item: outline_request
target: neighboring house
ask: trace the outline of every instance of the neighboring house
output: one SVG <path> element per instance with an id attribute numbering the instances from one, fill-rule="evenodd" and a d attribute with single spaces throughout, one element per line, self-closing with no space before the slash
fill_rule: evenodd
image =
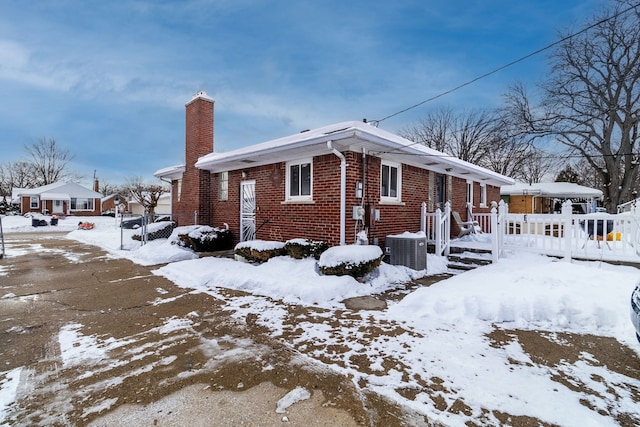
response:
<path id="1" fill-rule="evenodd" d="M 120 205 L 124 205 L 123 211 L 126 212 L 129 210 L 128 202 L 125 197 L 121 196 L 118 194 L 112 194 L 102 198 L 101 201 L 101 213 L 115 213 L 115 200 L 117 199 Z"/>
<path id="2" fill-rule="evenodd" d="M 158 203 L 154 211 L 156 215 L 171 215 L 171 194 L 167 193 L 160 196 Z M 128 201 L 129 210 L 132 214 L 137 215 L 142 215 L 145 213 L 145 209 L 136 199 L 132 199 Z"/>
<path id="3" fill-rule="evenodd" d="M 591 188 L 568 182 L 551 182 L 549 183 L 536 183 L 532 184 L 520 183 L 501 187 L 500 193 L 503 200 L 509 204 L 509 213 L 549 213 L 560 212 L 562 202 L 570 198 L 574 204 L 574 213 L 588 213 L 593 212 L 597 200 L 602 200 L 603 194 L 601 190 Z"/>
<path id="4" fill-rule="evenodd" d="M 363 122 L 354 121 L 336 124 L 228 152 L 218 153 L 214 151 L 214 101 L 203 92 L 198 92 L 186 106 L 186 164 L 158 170 L 154 175 L 172 183 L 172 214 L 182 225 L 193 224 L 195 216 L 198 223 L 216 226 L 228 224 L 237 241 L 256 239 L 283 241 L 294 238 L 306 238 L 335 244 L 355 243 L 355 233 L 367 228 L 370 243 L 382 245 L 387 235 L 419 231 L 421 204 L 425 202 L 429 213 L 450 200 L 453 209 L 466 217 L 467 203 L 471 203 L 475 212 L 490 212 L 490 202 L 500 200 L 500 186 L 514 183 L 512 179 L 413 142 Z"/>
<path id="5" fill-rule="evenodd" d="M 58 182 L 35 188 L 29 189 L 14 188 L 12 191 L 12 199 L 19 202 L 21 215 L 31 212 L 64 215 L 80 215 L 87 216 L 100 215 L 101 211 L 101 194 L 92 190 L 75 183 Z"/>

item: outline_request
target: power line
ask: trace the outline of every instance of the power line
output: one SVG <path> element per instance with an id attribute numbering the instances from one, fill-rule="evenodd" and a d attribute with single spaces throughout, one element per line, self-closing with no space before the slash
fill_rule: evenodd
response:
<path id="1" fill-rule="evenodd" d="M 628 12 L 640 6 L 640 2 L 609 17 L 605 18 L 590 25 L 575 33 L 569 35 L 546 46 L 536 50 L 526 55 L 488 72 L 459 85 L 453 88 L 434 96 L 389 115 L 378 120 L 371 121 L 376 127 L 383 121 L 401 114 L 449 94 L 478 81 L 501 71 L 516 64 L 545 51 L 570 39 L 615 18 Z"/>

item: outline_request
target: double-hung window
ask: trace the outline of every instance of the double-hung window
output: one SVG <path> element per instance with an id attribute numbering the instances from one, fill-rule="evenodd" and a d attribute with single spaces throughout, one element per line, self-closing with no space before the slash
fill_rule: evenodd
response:
<path id="1" fill-rule="evenodd" d="M 486 184 L 480 184 L 480 206 L 483 207 L 487 207 L 487 191 Z"/>
<path id="2" fill-rule="evenodd" d="M 312 200 L 313 174 L 312 162 L 309 158 L 304 160 L 288 162 L 287 166 L 286 185 L 287 189 L 286 198 L 290 201 L 303 201 Z"/>
<path id="3" fill-rule="evenodd" d="M 381 202 L 401 202 L 401 168 L 399 164 L 391 162 L 383 161 L 381 167 Z"/>
<path id="4" fill-rule="evenodd" d="M 228 199 L 228 173 L 227 171 L 223 171 L 218 174 L 218 200 L 223 201 L 229 200 Z"/>
<path id="5" fill-rule="evenodd" d="M 39 197 L 37 196 L 30 196 L 30 207 L 31 209 L 35 209 L 39 208 Z"/>
<path id="6" fill-rule="evenodd" d="M 474 199 L 473 194 L 473 181 L 467 181 L 467 198 L 466 202 L 472 206 L 473 206 Z"/>

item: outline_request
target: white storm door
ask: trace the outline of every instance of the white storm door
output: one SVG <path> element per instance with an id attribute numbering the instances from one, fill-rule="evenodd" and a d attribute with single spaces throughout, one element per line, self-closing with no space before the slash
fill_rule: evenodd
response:
<path id="1" fill-rule="evenodd" d="M 53 205 L 52 212 L 54 214 L 59 214 L 63 213 L 63 201 L 61 200 L 54 200 L 52 201 Z"/>
<path id="2" fill-rule="evenodd" d="M 256 229 L 256 221 L 255 214 L 256 208 L 255 185 L 255 180 L 250 181 L 245 181 L 241 182 L 240 195 L 240 241 L 247 241 L 255 239 Z"/>

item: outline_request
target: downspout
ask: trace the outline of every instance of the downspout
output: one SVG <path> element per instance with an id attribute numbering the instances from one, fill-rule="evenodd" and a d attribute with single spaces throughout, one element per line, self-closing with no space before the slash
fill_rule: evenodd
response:
<path id="1" fill-rule="evenodd" d="M 340 245 L 342 246 L 346 244 L 345 240 L 346 218 L 346 159 L 344 155 L 332 146 L 332 140 L 327 141 L 327 146 L 329 150 L 340 159 L 341 163 L 340 167 L 341 171 L 340 184 Z"/>

